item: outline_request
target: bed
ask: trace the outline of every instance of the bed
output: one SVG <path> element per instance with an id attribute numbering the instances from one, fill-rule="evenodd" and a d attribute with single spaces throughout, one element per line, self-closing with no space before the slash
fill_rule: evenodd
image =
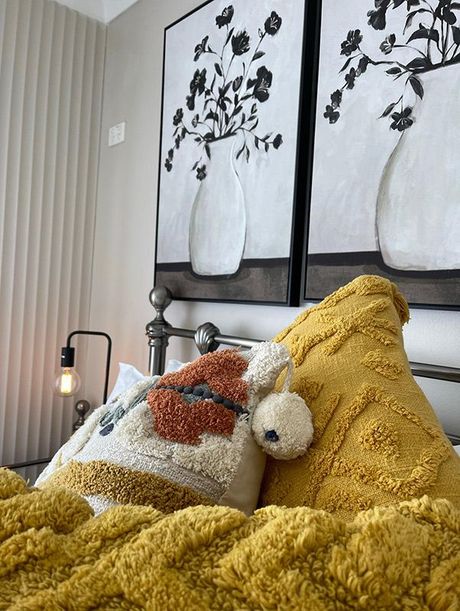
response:
<path id="1" fill-rule="evenodd" d="M 146 329 L 149 350 L 148 363 L 150 375 L 160 375 L 164 372 L 167 361 L 167 350 L 170 338 L 184 338 L 192 340 L 200 354 L 205 354 L 210 351 L 217 350 L 221 345 L 245 348 L 249 349 L 263 340 L 222 334 L 219 328 L 211 322 L 205 322 L 196 329 L 186 329 L 173 326 L 165 319 L 165 311 L 171 304 L 173 300 L 173 295 L 167 287 L 160 286 L 153 288 L 149 295 L 150 302 L 155 311 L 155 318 L 147 324 Z M 409 361 L 412 373 L 416 377 L 433 379 L 453 383 L 460 383 L 460 368 L 442 366 L 434 364 Z M 460 435 L 446 430 L 446 434 L 460 453 Z"/>
<path id="2" fill-rule="evenodd" d="M 271 342 L 225 335 L 210 322 L 195 330 L 173 327 L 164 316 L 172 297 L 165 287 L 157 287 L 149 294 L 156 316 L 147 326 L 150 382 L 138 382 L 144 394 L 133 395 L 92 417 L 54 461 L 44 484 L 32 490 L 11 470 L 0 471 L 0 590 L 0 608 L 253 609 L 460 609 L 460 462 L 411 374 L 459 383 L 459 369 L 407 362 L 402 346 L 400 326 L 408 317 L 407 305 L 395 286 L 379 277 L 364 276 L 341 288 L 309 312 L 305 312 Z M 209 390 L 205 383 L 183 388 L 197 367 L 164 374 L 168 342 L 171 337 L 192 338 L 206 364 L 218 362 L 221 345 L 246 348 L 251 377 L 238 376 L 265 389 L 262 399 L 257 387 L 251 426 L 257 440 L 254 424 L 269 416 L 276 436 L 260 437 L 267 448 L 284 441 L 284 425 L 290 417 L 274 399 L 285 394 L 287 386 L 312 409 L 314 429 L 308 448 L 294 459 L 281 461 L 274 450 L 262 466 L 258 511 L 243 513 L 236 497 L 226 493 L 229 504 L 216 502 L 213 496 L 180 497 L 184 505 L 170 506 L 175 491 L 169 488 L 153 503 L 141 502 L 152 479 L 146 476 L 139 504 L 127 500 L 137 474 L 125 476 L 123 459 L 115 456 L 108 472 L 105 459 L 103 476 L 115 474 L 125 498 L 101 507 L 96 518 L 90 504 L 101 491 L 98 477 L 81 487 L 89 463 L 94 464 L 94 448 L 117 431 L 125 431 L 109 441 L 117 454 L 127 438 L 137 446 L 136 469 L 144 465 L 147 451 L 140 421 L 153 411 L 156 427 L 154 399 Z M 267 373 L 254 375 L 254 363 L 268 355 L 272 366 L 270 375 L 276 386 L 267 390 Z M 243 488 L 253 484 L 246 474 L 256 470 L 245 449 L 245 469 L 234 468 Z M 199 462 L 200 478 L 188 478 L 187 486 L 203 485 L 201 474 L 213 469 L 216 455 L 209 453 L 209 465 Z M 237 423 L 248 404 L 235 399 L 227 405 Z M 157 478 L 165 463 L 155 454 Z M 274 361 L 288 354 L 289 364 Z M 448 430 L 452 444 L 460 440 Z M 240 367 L 229 350 L 231 364 Z M 103 494 L 115 494 L 106 487 Z"/>

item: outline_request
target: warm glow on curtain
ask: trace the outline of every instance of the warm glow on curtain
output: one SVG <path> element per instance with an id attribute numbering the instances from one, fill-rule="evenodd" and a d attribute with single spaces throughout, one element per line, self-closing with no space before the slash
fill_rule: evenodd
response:
<path id="1" fill-rule="evenodd" d="M 25 461 L 49 455 L 70 433 L 73 416 L 72 403 L 53 396 L 51 387 L 59 356 L 59 348 L 70 330 L 87 324 L 89 313 L 103 73 L 106 27 L 48 0 L 0 0 L 0 463 Z"/>

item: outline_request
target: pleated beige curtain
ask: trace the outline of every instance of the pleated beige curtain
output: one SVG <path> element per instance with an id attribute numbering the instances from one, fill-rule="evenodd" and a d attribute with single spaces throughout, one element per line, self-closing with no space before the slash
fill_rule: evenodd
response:
<path id="1" fill-rule="evenodd" d="M 59 360 L 59 349 L 70 331 L 88 325 L 93 249 L 106 26 L 48 0 L 0 0 L 0 460 L 1 464 L 46 456 L 70 435 L 74 417 L 72 400 L 53 397 L 51 385 Z"/>

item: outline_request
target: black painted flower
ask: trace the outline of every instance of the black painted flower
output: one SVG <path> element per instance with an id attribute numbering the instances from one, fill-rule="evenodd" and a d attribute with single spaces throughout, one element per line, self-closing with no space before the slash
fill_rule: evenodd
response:
<path id="1" fill-rule="evenodd" d="M 166 158 L 164 164 L 165 167 L 168 172 L 170 172 L 172 169 L 172 164 L 169 158 Z"/>
<path id="2" fill-rule="evenodd" d="M 380 46 L 380 50 L 386 55 L 390 54 L 392 51 L 396 42 L 396 38 L 395 34 L 389 34 L 391 35 L 387 36 Z"/>
<path id="3" fill-rule="evenodd" d="M 456 15 L 451 9 L 451 0 L 440 0 L 438 5 L 435 11 L 435 16 L 452 26 L 456 23 L 457 19 Z"/>
<path id="4" fill-rule="evenodd" d="M 200 72 L 198 68 L 194 74 L 193 78 L 190 83 L 190 91 L 192 95 L 196 95 L 196 94 L 200 95 L 204 92 L 206 81 L 206 68 L 202 68 L 204 69 Z"/>
<path id="5" fill-rule="evenodd" d="M 323 115 L 326 119 L 328 119 L 330 124 L 332 124 L 336 123 L 340 116 L 340 114 L 333 106 L 329 105 L 327 105 L 325 111 Z"/>
<path id="6" fill-rule="evenodd" d="M 369 57 L 368 57 L 364 55 L 359 61 L 358 63 L 358 67 L 356 72 L 356 76 L 358 77 L 362 74 L 366 72 L 369 62 Z"/>
<path id="7" fill-rule="evenodd" d="M 191 94 L 193 95 L 187 96 L 186 97 L 186 104 L 188 109 L 192 111 L 195 109 L 195 95 Z"/>
<path id="8" fill-rule="evenodd" d="M 256 75 L 256 79 L 248 79 L 248 89 L 253 87 L 253 96 L 260 102 L 265 102 L 269 97 L 269 93 L 268 89 L 271 87 L 273 74 L 264 66 L 261 66 L 257 71 Z"/>
<path id="9" fill-rule="evenodd" d="M 409 128 L 413 125 L 414 121 L 411 117 L 412 112 L 412 108 L 406 106 L 401 113 L 396 112 L 391 115 L 393 121 L 391 125 L 391 129 L 400 131 L 401 132 Z"/>
<path id="10" fill-rule="evenodd" d="M 239 76 L 234 79 L 232 84 L 232 88 L 234 92 L 238 91 L 238 90 L 241 86 L 243 80 L 243 76 Z"/>
<path id="11" fill-rule="evenodd" d="M 206 165 L 201 165 L 203 166 L 197 167 L 196 172 L 196 178 L 201 181 L 205 179 L 207 175 L 206 170 Z"/>
<path id="12" fill-rule="evenodd" d="M 197 113 L 193 118 L 191 122 L 193 127 L 196 128 L 198 124 L 199 120 L 199 116 Z"/>
<path id="13" fill-rule="evenodd" d="M 352 89 L 354 88 L 356 76 L 357 76 L 355 68 L 351 68 L 349 72 L 345 75 L 345 79 L 346 83 L 348 89 Z"/>
<path id="14" fill-rule="evenodd" d="M 272 11 L 270 17 L 267 18 L 264 24 L 265 32 L 270 35 L 273 36 L 278 32 L 281 26 L 282 22 L 282 18 L 274 11 Z"/>
<path id="15" fill-rule="evenodd" d="M 281 145 L 283 143 L 282 136 L 281 134 L 277 134 L 274 139 L 273 142 L 273 147 L 276 149 L 278 149 Z"/>
<path id="16" fill-rule="evenodd" d="M 182 123 L 183 115 L 183 110 L 182 108 L 178 108 L 173 118 L 173 125 L 176 126 L 180 125 L 181 121 Z"/>
<path id="17" fill-rule="evenodd" d="M 367 13 L 367 16 L 369 17 L 368 24 L 376 30 L 384 30 L 386 26 L 386 15 L 385 11 L 379 10 L 372 10 Z"/>
<path id="18" fill-rule="evenodd" d="M 240 56 L 249 51 L 250 47 L 250 38 L 247 32 L 245 30 L 240 32 L 233 36 L 231 41 L 233 53 L 238 56 Z"/>
<path id="19" fill-rule="evenodd" d="M 339 107 L 342 101 L 342 90 L 338 89 L 330 95 L 331 100 L 332 108 L 335 109 Z"/>
<path id="20" fill-rule="evenodd" d="M 341 55 L 349 56 L 358 49 L 359 45 L 362 41 L 363 37 L 359 29 L 351 30 L 348 32 L 347 39 L 341 43 Z"/>
<path id="21" fill-rule="evenodd" d="M 228 25 L 231 21 L 233 17 L 234 11 L 233 5 L 229 5 L 228 7 L 224 8 L 224 9 L 221 14 L 221 15 L 216 17 L 216 24 L 219 28 L 219 29 L 225 25 Z"/>
<path id="22" fill-rule="evenodd" d="M 375 5 L 376 9 L 368 12 L 367 15 L 369 17 L 368 24 L 372 27 L 377 30 L 381 30 L 385 29 L 386 25 L 386 12 L 390 4 L 391 0 L 375 0 Z"/>
<path id="23" fill-rule="evenodd" d="M 203 53 L 207 52 L 207 44 L 209 37 L 210 36 L 206 36 L 202 39 L 201 43 L 197 44 L 194 50 L 195 52 L 194 61 L 197 61 Z"/>

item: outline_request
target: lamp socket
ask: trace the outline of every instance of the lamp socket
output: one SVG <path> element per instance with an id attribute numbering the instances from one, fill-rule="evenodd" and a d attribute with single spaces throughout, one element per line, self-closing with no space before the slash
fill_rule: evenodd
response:
<path id="1" fill-rule="evenodd" d="M 61 365 L 60 363 L 61 368 L 74 368 L 75 352 L 75 348 L 70 346 L 66 346 L 61 348 Z"/>

